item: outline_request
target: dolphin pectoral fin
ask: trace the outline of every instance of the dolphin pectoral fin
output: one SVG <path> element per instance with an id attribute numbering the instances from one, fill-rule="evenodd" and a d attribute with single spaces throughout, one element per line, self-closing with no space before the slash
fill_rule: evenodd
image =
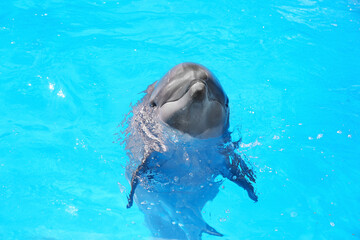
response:
<path id="1" fill-rule="evenodd" d="M 128 199 L 128 201 L 127 208 L 131 208 L 131 207 L 133 204 L 133 199 L 136 187 L 138 184 L 138 177 L 137 172 L 139 171 L 137 171 L 133 173 L 131 183 L 131 190 L 127 199 Z"/>
<path id="2" fill-rule="evenodd" d="M 258 200 L 258 197 L 255 192 L 254 188 L 250 182 L 246 180 L 244 176 L 240 175 L 239 176 L 235 175 L 234 175 L 230 178 L 229 178 L 230 180 L 239 186 L 243 188 L 247 191 L 249 197 L 255 202 L 259 201 Z"/>
<path id="3" fill-rule="evenodd" d="M 131 184 L 131 190 L 128 197 L 128 201 L 127 208 L 131 208 L 131 207 L 133 204 L 133 200 L 135 192 L 135 190 L 139 182 L 139 177 L 143 174 L 148 170 L 148 165 L 147 167 L 148 162 L 148 158 L 146 158 L 138 167 L 133 173 L 132 175 Z"/>
<path id="4" fill-rule="evenodd" d="M 234 153 L 232 162 L 230 164 L 230 159 L 227 163 L 227 167 L 226 171 L 222 175 L 230 180 L 247 191 L 248 195 L 254 202 L 258 202 L 258 197 L 255 192 L 255 190 L 251 182 L 255 182 L 255 178 L 254 174 L 251 169 L 249 169 L 244 161 L 239 155 L 235 154 Z"/>
<path id="5" fill-rule="evenodd" d="M 203 230 L 204 233 L 206 233 L 210 235 L 217 236 L 221 237 L 224 236 L 224 235 L 220 233 L 213 228 L 207 224 L 206 224 L 204 229 Z"/>
<path id="6" fill-rule="evenodd" d="M 139 178 L 138 180 L 139 174 L 139 168 L 133 173 L 131 183 L 131 190 L 127 199 L 128 199 L 128 201 L 127 208 L 131 208 L 131 207 L 133 204 L 133 199 L 136 187 L 138 184 Z"/>
<path id="7" fill-rule="evenodd" d="M 239 168 L 233 166 L 229 168 L 229 173 L 223 176 L 227 178 L 231 181 L 233 182 L 247 191 L 249 197 L 255 202 L 259 201 L 258 200 L 258 198 L 255 192 L 255 190 L 253 186 L 250 181 L 246 179 L 244 175 L 240 170 Z"/>

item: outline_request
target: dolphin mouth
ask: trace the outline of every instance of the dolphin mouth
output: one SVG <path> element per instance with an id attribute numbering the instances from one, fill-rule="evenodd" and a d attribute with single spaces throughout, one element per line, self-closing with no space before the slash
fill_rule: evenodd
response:
<path id="1" fill-rule="evenodd" d="M 200 80 L 201 79 L 196 79 L 192 81 L 191 81 L 188 87 L 187 91 L 189 91 L 189 89 L 191 89 L 194 85 L 203 84 L 207 90 L 208 87 L 206 81 Z"/>
<path id="2" fill-rule="evenodd" d="M 225 107 L 226 103 L 217 98 L 217 96 L 213 94 L 212 90 L 211 89 L 208 85 L 206 81 L 197 79 L 196 79 L 192 81 L 191 81 L 184 95 L 189 92 L 193 100 L 198 103 L 201 102 L 206 99 L 211 102 L 217 102 L 221 105 Z"/>
<path id="3" fill-rule="evenodd" d="M 207 84 L 202 81 L 200 81 L 196 80 L 191 83 L 189 88 L 188 91 L 191 97 L 196 101 L 201 101 L 205 99 L 207 95 Z"/>

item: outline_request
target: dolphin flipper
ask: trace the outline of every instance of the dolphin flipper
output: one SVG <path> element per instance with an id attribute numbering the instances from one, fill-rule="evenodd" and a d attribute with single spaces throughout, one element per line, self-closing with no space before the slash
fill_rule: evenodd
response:
<path id="1" fill-rule="evenodd" d="M 248 195 L 252 200 L 256 202 L 258 201 L 258 197 L 255 192 L 255 190 L 251 182 L 255 182 L 255 177 L 253 171 L 249 168 L 247 166 L 241 156 L 235 153 L 231 156 L 231 161 L 230 163 L 230 158 L 229 156 L 226 162 L 226 173 L 222 175 L 230 180 L 247 191 Z"/>
<path id="2" fill-rule="evenodd" d="M 131 190 L 128 197 L 128 201 L 127 208 L 131 208 L 133 204 L 133 200 L 136 188 L 142 176 L 145 174 L 149 180 L 153 178 L 153 175 L 150 174 L 154 167 L 155 158 L 159 160 L 159 156 L 160 156 L 159 152 L 154 151 L 150 153 L 146 153 L 141 163 L 137 168 L 132 174 L 131 183 L 130 181 L 131 189 Z"/>
<path id="3" fill-rule="evenodd" d="M 224 236 L 224 235 L 220 233 L 213 228 L 207 224 L 206 223 L 205 229 L 204 227 L 203 232 L 208 234 L 210 235 L 217 236 L 221 237 Z"/>
<path id="4" fill-rule="evenodd" d="M 144 174 L 146 167 L 146 165 L 143 161 L 143 164 L 142 162 L 133 174 L 132 173 L 131 186 L 131 190 L 128 197 L 128 201 L 127 208 L 131 208 L 131 207 L 133 204 L 133 199 L 135 191 L 136 188 L 139 182 L 139 177 L 143 172 Z"/>
<path id="5" fill-rule="evenodd" d="M 149 157 L 147 157 L 147 159 L 146 157 L 134 172 L 133 171 L 131 182 L 131 190 L 128 197 L 128 201 L 127 208 L 131 208 L 131 207 L 133 204 L 133 197 L 134 199 L 135 190 L 139 182 L 139 177 L 143 174 L 149 169 L 148 167 Z"/>

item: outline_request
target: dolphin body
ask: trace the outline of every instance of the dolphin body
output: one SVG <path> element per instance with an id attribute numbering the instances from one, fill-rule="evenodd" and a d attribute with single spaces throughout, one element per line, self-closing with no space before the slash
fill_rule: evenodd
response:
<path id="1" fill-rule="evenodd" d="M 199 64 L 191 63 L 182 63 L 171 69 L 161 80 L 154 83 L 148 87 L 143 98 L 134 106 L 123 122 L 126 126 L 124 143 L 130 160 L 126 167 L 126 176 L 130 183 L 131 189 L 128 199 L 128 209 L 132 206 L 134 200 L 145 216 L 145 220 L 155 239 L 201 239 L 202 232 L 217 236 L 223 236 L 203 220 L 201 211 L 205 204 L 216 196 L 223 179 L 219 180 L 219 176 L 230 180 L 246 190 L 250 198 L 256 202 L 257 198 L 252 183 L 255 183 L 255 175 L 242 158 L 235 151 L 238 147 L 239 142 L 232 142 L 229 130 L 229 115 L 228 98 L 216 77 L 207 69 Z"/>

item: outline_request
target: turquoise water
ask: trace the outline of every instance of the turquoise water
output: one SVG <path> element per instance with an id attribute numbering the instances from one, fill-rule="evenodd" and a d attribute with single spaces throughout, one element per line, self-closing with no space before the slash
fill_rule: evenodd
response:
<path id="1" fill-rule="evenodd" d="M 204 220 L 225 235 L 223 239 L 359 239 L 360 235 L 360 176 L 360 138 L 360 4 L 359 0 L 339 1 L 230 1 L 114 1 L 15 0 L 0 2 L 0 239 L 150 239 L 150 233 L 144 225 L 143 215 L 136 206 L 126 209 L 129 186 L 124 176 L 124 169 L 127 159 L 124 149 L 117 140 L 118 125 L 129 110 L 129 105 L 141 98 L 140 92 L 178 63 L 186 61 L 198 62 L 209 68 L 218 77 L 230 99 L 230 129 L 234 131 L 233 137 L 242 138 L 241 150 L 254 165 L 257 173 L 256 188 L 260 199 L 254 204 L 247 196 L 245 192 L 229 181 L 225 181 L 214 201 L 208 203 L 203 211 Z M 221 239 L 205 234 L 202 239 Z"/>

